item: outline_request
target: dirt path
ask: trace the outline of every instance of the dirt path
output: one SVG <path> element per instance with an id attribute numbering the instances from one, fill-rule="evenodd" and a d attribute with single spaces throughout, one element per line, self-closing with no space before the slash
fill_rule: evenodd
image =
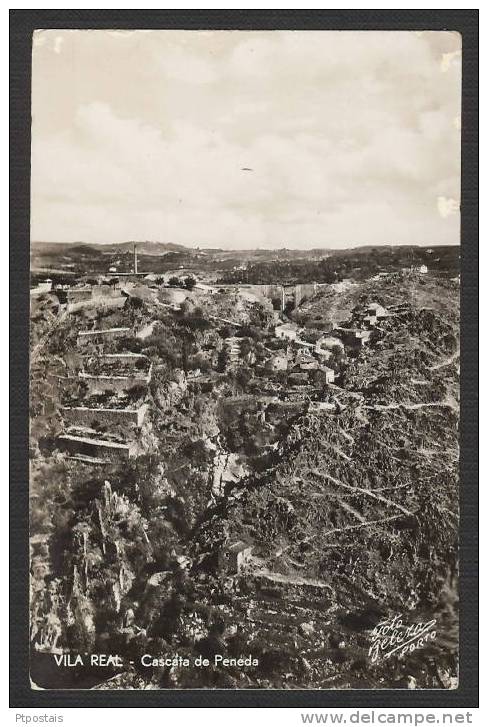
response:
<path id="1" fill-rule="evenodd" d="M 400 504 L 374 491 L 362 487 L 350 485 L 324 472 L 312 468 L 309 472 L 313 475 L 322 479 L 326 479 L 335 485 L 354 493 L 360 493 L 385 505 L 396 508 L 405 515 L 412 516 L 412 512 L 408 510 Z"/>
<path id="2" fill-rule="evenodd" d="M 389 410 L 395 410 L 403 408 L 409 410 L 413 410 L 431 407 L 447 407 L 457 411 L 457 408 L 452 401 L 444 400 L 440 402 L 402 403 L 390 403 L 386 405 L 382 405 L 378 404 L 374 405 L 363 405 L 365 409 L 380 411 Z"/>
<path id="3" fill-rule="evenodd" d="M 253 572 L 254 575 L 264 577 L 268 580 L 276 583 L 301 586 L 311 586 L 313 587 L 331 589 L 330 585 L 322 581 L 315 579 L 304 578 L 299 576 L 287 575 L 270 571 L 264 567 Z"/>
<path id="4" fill-rule="evenodd" d="M 245 324 L 241 323 L 225 318 L 212 315 L 208 314 L 208 318 L 218 321 L 237 327 L 241 328 L 245 326 Z"/>

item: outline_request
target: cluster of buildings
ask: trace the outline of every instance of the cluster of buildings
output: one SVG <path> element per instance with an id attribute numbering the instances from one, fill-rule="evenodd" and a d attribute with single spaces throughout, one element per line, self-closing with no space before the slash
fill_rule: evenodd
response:
<path id="1" fill-rule="evenodd" d="M 286 322 L 275 327 L 275 337 L 288 342 L 287 352 L 279 351 L 269 360 L 268 365 L 271 370 L 278 371 L 285 371 L 290 369 L 290 362 L 297 373 L 318 370 L 325 371 L 327 383 L 333 383 L 335 378 L 334 370 L 326 365 L 336 354 L 343 355 L 347 353 L 356 352 L 370 340 L 373 330 L 381 321 L 390 315 L 386 308 L 375 301 L 356 309 L 349 325 L 337 325 L 330 331 L 311 343 L 302 339 L 303 331 L 298 325 L 292 322 Z"/>
<path id="2" fill-rule="evenodd" d="M 274 335 L 278 338 L 287 339 L 289 343 L 286 350 L 282 349 L 275 351 L 267 349 L 269 355 L 264 362 L 264 370 L 269 373 L 287 372 L 291 384 L 309 379 L 309 373 L 321 371 L 325 376 L 326 383 L 333 383 L 335 376 L 334 370 L 325 364 L 332 354 L 332 348 L 322 348 L 299 339 L 295 334 L 298 328 L 292 324 L 284 324 L 276 327 Z M 244 364 L 252 367 L 256 362 L 257 358 L 252 346 L 243 349 L 243 342 L 248 339 L 237 336 L 230 336 L 225 339 L 223 345 L 227 360 L 226 369 L 232 369 Z M 321 342 L 325 341 L 326 346 L 334 341 L 327 342 L 324 337 Z M 338 346 L 343 348 L 342 342 L 338 339 Z"/>
<path id="3" fill-rule="evenodd" d="M 100 464 L 128 459 L 136 455 L 138 435 L 143 424 L 148 409 L 147 396 L 152 370 L 150 361 L 146 356 L 129 352 L 113 353 L 106 350 L 114 340 L 132 335 L 132 329 L 122 327 L 101 330 L 81 331 L 78 335 L 78 347 L 85 352 L 83 370 L 78 374 L 82 395 L 67 397 L 61 410 L 65 428 L 58 438 L 58 446 L 75 459 L 95 464 Z"/>
<path id="4" fill-rule="evenodd" d="M 266 370 L 273 372 L 288 372 L 288 379 L 292 384 L 296 384 L 300 382 L 309 382 L 311 372 L 322 372 L 325 384 L 334 383 L 335 377 L 335 372 L 333 368 L 327 366 L 326 362 L 330 358 L 329 351 L 322 350 L 312 344 L 295 340 L 294 338 L 295 346 L 288 346 L 286 350 L 281 350 L 273 353 L 266 363 Z"/>

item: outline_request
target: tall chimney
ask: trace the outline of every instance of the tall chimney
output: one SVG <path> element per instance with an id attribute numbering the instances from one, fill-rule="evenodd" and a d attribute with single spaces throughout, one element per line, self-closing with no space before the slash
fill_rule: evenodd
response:
<path id="1" fill-rule="evenodd" d="M 135 243 L 134 246 L 134 273 L 137 274 L 138 272 L 137 250 L 137 246 Z"/>

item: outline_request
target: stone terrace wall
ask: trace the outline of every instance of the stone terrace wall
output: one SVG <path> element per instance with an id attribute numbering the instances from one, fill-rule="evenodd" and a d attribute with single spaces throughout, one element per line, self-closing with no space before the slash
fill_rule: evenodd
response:
<path id="1" fill-rule="evenodd" d="M 58 437 L 58 444 L 69 453 L 73 455 L 83 455 L 117 462 L 121 459 L 126 460 L 133 455 L 133 447 L 129 444 L 122 444 L 85 437 L 80 437 L 67 434 L 64 434 Z"/>
<path id="2" fill-rule="evenodd" d="M 125 362 L 134 363 L 139 360 L 149 359 L 143 354 L 138 354 L 130 352 L 126 353 L 116 353 L 100 354 L 99 358 L 103 360 L 108 362 L 112 362 L 116 363 L 118 361 Z"/>
<path id="3" fill-rule="evenodd" d="M 86 343 L 102 343 L 106 341 L 126 336 L 130 336 L 132 332 L 131 328 L 126 327 L 116 328 L 101 330 L 79 332 L 77 340 L 78 345 L 83 345 Z"/>
<path id="4" fill-rule="evenodd" d="M 92 375 L 81 372 L 78 377 L 88 386 L 90 393 L 103 393 L 104 391 L 125 392 L 136 386 L 146 386 L 150 380 L 150 375 L 118 376 L 101 376 Z"/>
<path id="5" fill-rule="evenodd" d="M 80 310 L 96 306 L 100 308 L 121 308 L 125 305 L 127 298 L 124 296 L 117 296 L 115 297 L 103 297 L 91 298 L 87 300 L 72 303 L 68 301 L 68 312 L 71 313 Z"/>
<path id="6" fill-rule="evenodd" d="M 96 422 L 105 425 L 113 425 L 141 427 L 148 408 L 148 404 L 143 404 L 137 409 L 96 409 L 85 407 L 63 407 L 61 413 L 66 423 L 74 425 L 78 425 L 91 427 Z"/>

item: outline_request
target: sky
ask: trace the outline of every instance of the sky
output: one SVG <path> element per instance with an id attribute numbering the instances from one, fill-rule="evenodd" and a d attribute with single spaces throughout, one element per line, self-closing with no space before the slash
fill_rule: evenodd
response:
<path id="1" fill-rule="evenodd" d="M 170 242 L 191 246 L 233 248 L 343 248 L 367 244 L 459 244 L 461 69 L 461 35 L 451 32 L 341 31 L 168 31 L 36 30 L 33 43 L 32 120 L 31 239 L 36 241 L 106 243 L 139 240 Z"/>

